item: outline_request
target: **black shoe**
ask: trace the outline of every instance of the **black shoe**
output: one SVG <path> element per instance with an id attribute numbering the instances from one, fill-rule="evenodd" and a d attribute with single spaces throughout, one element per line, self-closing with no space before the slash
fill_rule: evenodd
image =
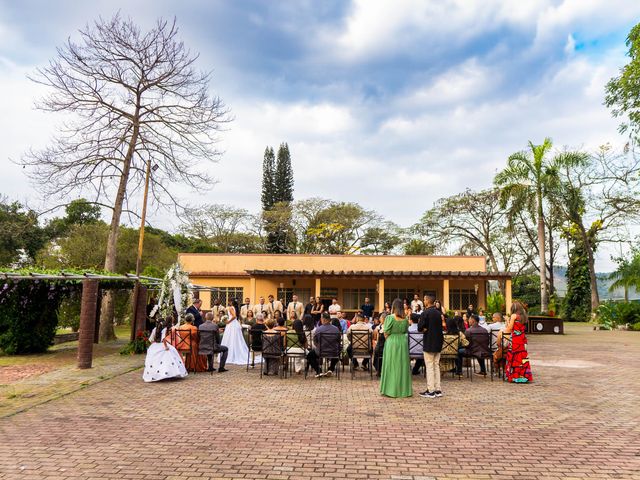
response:
<path id="1" fill-rule="evenodd" d="M 426 391 L 421 393 L 418 395 L 424 398 L 436 398 L 436 393 L 434 392 L 429 392 L 428 390 Z"/>
<path id="2" fill-rule="evenodd" d="M 227 372 L 228 370 L 224 368 L 219 368 L 218 371 L 220 373 Z"/>
<path id="3" fill-rule="evenodd" d="M 436 397 L 442 397 L 443 395 L 442 391 L 438 390 L 434 391 L 436 392 L 432 392 L 434 393 Z"/>
<path id="4" fill-rule="evenodd" d="M 216 370 L 215 368 L 212 368 L 208 369 L 208 372 L 215 372 Z"/>
<path id="5" fill-rule="evenodd" d="M 412 375 L 420 375 L 420 371 L 412 371 Z"/>

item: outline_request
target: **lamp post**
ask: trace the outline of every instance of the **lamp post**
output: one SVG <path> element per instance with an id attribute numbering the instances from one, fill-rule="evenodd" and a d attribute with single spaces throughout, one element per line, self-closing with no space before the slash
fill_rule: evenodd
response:
<path id="1" fill-rule="evenodd" d="M 148 196 L 148 192 L 151 173 L 156 171 L 159 167 L 157 164 L 151 165 L 151 159 L 148 159 L 146 165 L 145 184 L 141 217 L 141 222 L 139 232 L 139 238 L 137 255 L 136 260 L 136 268 L 135 273 L 137 277 L 139 277 L 141 273 L 142 257 L 143 251 L 147 204 Z M 137 308 L 139 300 L 140 282 L 138 278 L 135 283 L 133 296 L 134 300 L 133 317 L 131 328 L 131 341 L 134 341 L 138 324 L 140 319 L 138 318 L 138 308 Z"/>

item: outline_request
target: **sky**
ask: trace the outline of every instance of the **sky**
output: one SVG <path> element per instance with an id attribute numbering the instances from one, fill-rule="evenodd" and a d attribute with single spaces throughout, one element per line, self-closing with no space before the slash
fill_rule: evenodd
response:
<path id="1" fill-rule="evenodd" d="M 46 146 L 59 119 L 33 109 L 34 100 L 46 92 L 26 78 L 55 55 L 56 48 L 99 15 L 108 18 L 118 11 L 148 28 L 160 17 L 176 18 L 185 44 L 200 55 L 198 67 L 213 71 L 211 93 L 220 97 L 235 118 L 220 135 L 221 159 L 201 167 L 218 181 L 196 192 L 177 184 L 174 190 L 187 204 L 224 203 L 259 211 L 262 156 L 266 146 L 289 143 L 295 176 L 295 199 L 321 197 L 358 203 L 405 227 L 414 224 L 436 200 L 464 190 L 490 188 L 495 173 L 504 167 L 509 154 L 525 148 L 529 140 L 539 144 L 548 135 L 557 147 L 593 149 L 607 142 L 619 148 L 627 141 L 617 131 L 618 122 L 603 105 L 605 83 L 626 63 L 624 39 L 633 25 L 640 21 L 640 3 L 636 0 L 443 0 L 263 1 L 259 0 L 209 1 L 0 1 L 0 164 L 2 172 L 0 193 L 40 209 L 53 201 L 41 198 L 38 183 L 30 183 L 16 162 L 27 149 Z M 151 209 L 150 224 L 174 230 L 181 224 L 174 214 Z M 610 250 L 601 249 L 596 263 L 599 270 L 611 269 Z"/>

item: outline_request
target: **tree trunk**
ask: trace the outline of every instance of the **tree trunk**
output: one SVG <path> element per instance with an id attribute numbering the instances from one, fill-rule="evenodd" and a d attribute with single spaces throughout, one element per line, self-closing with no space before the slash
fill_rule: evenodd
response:
<path id="1" fill-rule="evenodd" d="M 541 313 L 548 313 L 548 297 L 547 286 L 546 263 L 546 246 L 545 229 L 543 213 L 542 198 L 542 193 L 539 189 L 538 194 L 538 242 L 539 254 L 540 274 L 539 276 L 540 280 L 541 302 Z"/>
<path id="2" fill-rule="evenodd" d="M 549 250 L 550 254 L 549 273 L 549 295 L 553 295 L 555 292 L 554 266 L 554 250 L 553 235 L 553 231 L 549 226 Z"/>
<path id="3" fill-rule="evenodd" d="M 597 280 L 595 269 L 595 262 L 593 248 L 588 235 L 583 225 L 580 223 L 578 226 L 581 233 L 583 244 L 588 257 L 588 264 L 590 277 L 591 297 L 591 310 L 592 318 L 595 317 L 596 311 L 599 306 L 599 298 Z"/>
<path id="4" fill-rule="evenodd" d="M 117 242 L 120 222 L 132 160 L 139 134 L 138 114 L 140 109 L 136 108 L 133 130 L 129 143 L 126 155 L 123 162 L 123 166 L 118 188 L 114 204 L 113 212 L 108 236 L 104 270 L 112 272 L 116 271 Z M 102 302 L 102 307 L 100 327 L 100 342 L 110 341 L 116 339 L 113 324 L 114 307 L 113 302 L 113 296 L 111 291 L 107 291 Z M 138 97 L 138 104 L 141 102 Z"/>
<path id="5" fill-rule="evenodd" d="M 626 284 L 624 287 L 624 301 L 625 303 L 629 303 L 629 288 Z"/>

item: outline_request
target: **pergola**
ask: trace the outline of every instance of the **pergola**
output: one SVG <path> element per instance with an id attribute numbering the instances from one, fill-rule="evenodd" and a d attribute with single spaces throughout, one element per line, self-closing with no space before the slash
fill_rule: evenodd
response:
<path id="1" fill-rule="evenodd" d="M 78 345 L 78 368 L 84 369 L 92 367 L 93 345 L 98 343 L 101 300 L 101 282 L 124 282 L 129 284 L 128 288 L 138 289 L 134 299 L 132 326 L 132 339 L 136 331 L 144 328 L 147 315 L 147 292 L 151 289 L 157 289 L 163 280 L 157 278 L 132 274 L 116 275 L 95 274 L 90 272 L 76 273 L 62 271 L 56 274 L 0 272 L 0 278 L 15 280 L 34 280 L 54 281 L 59 280 L 80 282 L 82 286 L 80 321 Z M 194 291 L 197 298 L 199 290 L 212 290 L 212 288 L 198 285 L 190 285 L 190 289 Z"/>

